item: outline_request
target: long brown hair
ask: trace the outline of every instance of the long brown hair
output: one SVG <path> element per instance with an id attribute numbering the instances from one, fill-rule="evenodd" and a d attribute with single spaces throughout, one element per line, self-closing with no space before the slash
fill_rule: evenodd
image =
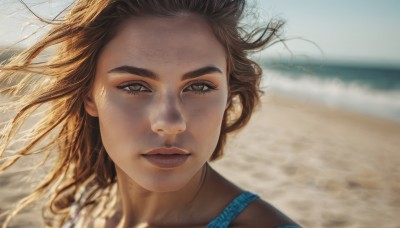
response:
<path id="1" fill-rule="evenodd" d="M 3 94 L 8 94 L 14 102 L 1 107 L 4 112 L 12 107 L 17 109 L 17 114 L 4 129 L 2 133 L 0 153 L 1 158 L 0 171 L 4 171 L 22 157 L 36 154 L 53 153 L 57 159 L 48 175 L 30 195 L 20 201 L 20 205 L 7 217 L 4 228 L 16 213 L 45 194 L 50 194 L 50 202 L 45 208 L 53 215 L 46 220 L 47 225 L 54 226 L 56 216 L 62 224 L 69 216 L 69 210 L 72 204 L 77 201 L 75 197 L 77 190 L 83 186 L 90 186 L 93 194 L 85 200 L 84 204 L 96 201 L 94 195 L 112 186 L 116 181 L 116 174 L 114 164 L 103 148 L 99 131 L 98 119 L 87 114 L 84 108 L 84 98 L 92 86 L 98 57 L 106 43 L 110 41 L 116 32 L 115 27 L 127 18 L 145 16 L 172 17 L 182 13 L 190 13 L 202 16 L 210 25 L 217 38 L 225 48 L 227 54 L 229 99 L 229 105 L 225 112 L 217 145 L 210 159 L 212 161 L 222 156 L 227 134 L 240 129 L 247 124 L 262 92 L 259 87 L 262 72 L 260 66 L 248 57 L 250 53 L 260 50 L 282 40 L 279 35 L 283 22 L 279 20 L 272 20 L 263 27 L 249 31 L 240 24 L 245 7 L 245 0 L 79 0 L 74 3 L 63 18 L 45 22 L 51 23 L 51 28 L 45 37 L 9 61 L 2 64 L 0 78 Z M 40 120 L 31 130 L 23 146 L 9 156 L 4 156 L 21 127 L 36 110 L 44 105 L 46 108 Z M 57 48 L 52 58 L 43 60 L 40 56 L 52 47 Z"/>

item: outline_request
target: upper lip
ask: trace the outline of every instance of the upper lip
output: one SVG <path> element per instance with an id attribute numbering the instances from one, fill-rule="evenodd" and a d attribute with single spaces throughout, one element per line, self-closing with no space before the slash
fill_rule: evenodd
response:
<path id="1" fill-rule="evenodd" d="M 153 149 L 149 151 L 148 151 L 141 155 L 154 155 L 158 154 L 165 155 L 171 155 L 176 154 L 185 155 L 189 155 L 191 154 L 187 151 L 179 148 L 173 147 L 175 148 L 168 148 L 162 147 L 164 148 L 159 148 Z"/>

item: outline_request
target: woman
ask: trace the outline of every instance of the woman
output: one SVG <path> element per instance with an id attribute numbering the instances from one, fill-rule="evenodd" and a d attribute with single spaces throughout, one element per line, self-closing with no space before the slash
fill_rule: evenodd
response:
<path id="1" fill-rule="evenodd" d="M 208 162 L 221 157 L 227 134 L 243 127 L 248 121 L 259 99 L 260 67 L 248 58 L 247 54 L 272 44 L 277 39 L 282 22 L 270 23 L 268 27 L 247 33 L 239 24 L 245 5 L 243 0 L 82 0 L 76 2 L 67 16 L 60 22 L 55 21 L 46 37 L 1 68 L 3 81 L 20 81 L 15 85 L 10 85 L 4 90 L 9 94 L 19 98 L 20 109 L 4 139 L 4 152 L 21 124 L 37 107 L 50 103 L 49 109 L 31 133 L 28 143 L 2 165 L 3 171 L 21 156 L 52 151 L 56 146 L 58 159 L 49 175 L 33 194 L 22 201 L 21 206 L 11 213 L 4 227 L 16 212 L 42 195 L 51 194 L 51 199 L 44 214 L 46 225 L 54 227 L 178 227 L 297 227 L 293 221 L 254 194 L 245 191 L 228 181 L 209 166 Z M 53 45 L 58 48 L 54 58 L 47 61 L 35 61 L 38 55 Z M 46 137 L 46 144 L 39 144 Z M 26 88 L 32 82 L 35 86 Z"/>

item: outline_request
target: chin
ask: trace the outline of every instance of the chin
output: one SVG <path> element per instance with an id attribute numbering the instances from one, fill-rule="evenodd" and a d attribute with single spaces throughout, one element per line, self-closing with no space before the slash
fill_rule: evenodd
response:
<path id="1" fill-rule="evenodd" d="M 141 175 L 137 175 L 138 173 L 132 174 L 123 173 L 125 174 L 123 179 L 128 182 L 130 182 L 130 188 L 142 189 L 146 190 L 150 192 L 157 192 L 162 193 L 173 192 L 178 191 L 188 185 L 188 184 L 193 177 L 189 175 L 185 175 L 179 174 L 175 172 L 152 172 L 148 173 L 141 173 Z"/>
<path id="2" fill-rule="evenodd" d="M 183 188 L 188 184 L 189 180 L 189 177 L 187 180 L 183 179 L 179 179 L 178 177 L 166 177 L 162 175 L 160 176 L 154 177 L 150 179 L 141 181 L 141 183 L 138 183 L 140 186 L 149 191 L 162 193 L 163 192 L 172 192 L 177 191 Z"/>
<path id="3" fill-rule="evenodd" d="M 133 170 L 128 170 L 125 172 L 116 165 L 118 178 L 121 183 L 132 190 L 136 189 L 140 191 L 140 189 L 145 190 L 152 192 L 157 192 L 162 193 L 173 192 L 178 191 L 191 184 L 191 180 L 200 172 L 193 169 L 173 170 L 165 171 L 167 170 L 149 170 L 145 169 Z"/>

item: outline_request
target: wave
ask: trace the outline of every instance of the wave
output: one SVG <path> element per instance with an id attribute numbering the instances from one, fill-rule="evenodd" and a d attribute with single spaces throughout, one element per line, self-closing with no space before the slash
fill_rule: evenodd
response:
<path id="1" fill-rule="evenodd" d="M 264 69 L 265 74 L 262 83 L 262 89 L 268 93 L 271 93 L 310 100 L 327 106 L 336 107 L 341 107 L 351 111 L 372 115 L 389 119 L 400 122 L 400 90 L 377 90 L 367 85 L 356 82 L 346 82 L 334 77 L 328 77 L 320 78 L 315 75 L 303 74 L 300 73 L 295 76 L 279 71 L 275 71 L 270 69 Z"/>

